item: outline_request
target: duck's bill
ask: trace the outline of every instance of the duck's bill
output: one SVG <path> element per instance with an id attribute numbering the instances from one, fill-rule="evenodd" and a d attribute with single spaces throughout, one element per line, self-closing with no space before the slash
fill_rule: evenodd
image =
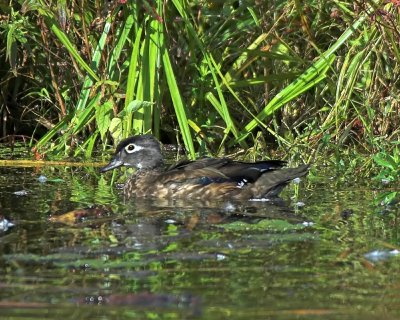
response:
<path id="1" fill-rule="evenodd" d="M 110 163 L 104 167 L 100 169 L 100 172 L 103 173 L 116 168 L 123 166 L 125 164 L 121 161 L 116 159 L 112 159 Z"/>

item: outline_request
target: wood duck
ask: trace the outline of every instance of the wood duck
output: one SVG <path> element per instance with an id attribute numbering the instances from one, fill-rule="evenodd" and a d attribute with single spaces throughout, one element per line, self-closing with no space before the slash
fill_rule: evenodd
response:
<path id="1" fill-rule="evenodd" d="M 137 169 L 136 173 L 127 180 L 124 187 L 125 196 L 168 198 L 216 200 L 226 199 L 247 200 L 255 198 L 269 198 L 276 197 L 287 184 L 294 179 L 306 175 L 309 170 L 309 165 L 304 165 L 294 168 L 282 168 L 287 162 L 276 160 L 262 161 L 251 163 L 236 161 L 225 158 L 218 159 L 212 158 L 205 158 L 194 161 L 182 161 L 165 169 L 164 162 L 159 142 L 152 135 L 137 135 L 124 140 L 117 146 L 115 154 L 108 165 L 102 168 L 100 172 L 105 172 L 122 166 L 133 167 Z"/>

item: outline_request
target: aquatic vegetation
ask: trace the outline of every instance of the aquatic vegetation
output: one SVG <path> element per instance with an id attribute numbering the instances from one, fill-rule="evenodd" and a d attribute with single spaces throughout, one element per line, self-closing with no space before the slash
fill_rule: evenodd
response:
<path id="1" fill-rule="evenodd" d="M 392 154 L 385 152 L 380 152 L 374 156 L 374 160 L 381 170 L 379 175 L 375 178 L 381 180 L 385 184 L 387 184 L 398 180 L 400 176 L 400 153 L 397 146 L 392 150 Z"/>
<path id="2" fill-rule="evenodd" d="M 392 150 L 391 154 L 387 152 L 380 152 L 374 156 L 374 160 L 380 169 L 379 174 L 374 178 L 381 182 L 385 186 L 392 184 L 393 182 L 398 183 L 400 176 L 400 152 L 397 144 Z M 382 193 L 377 197 L 377 201 L 383 204 L 389 204 L 393 202 L 397 198 L 399 191 L 387 191 Z"/>

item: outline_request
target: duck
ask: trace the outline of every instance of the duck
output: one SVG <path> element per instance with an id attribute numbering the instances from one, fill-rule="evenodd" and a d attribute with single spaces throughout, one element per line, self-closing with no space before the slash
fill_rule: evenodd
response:
<path id="1" fill-rule="evenodd" d="M 109 163 L 99 171 L 102 173 L 125 166 L 135 168 L 136 172 L 128 178 L 123 188 L 125 197 L 178 199 L 205 200 L 237 200 L 268 199 L 277 197 L 284 187 L 296 178 L 306 176 L 311 166 L 307 164 L 292 168 L 285 167 L 286 162 L 281 160 L 269 160 L 253 162 L 236 161 L 228 158 L 202 158 L 195 160 L 184 160 L 170 166 L 166 166 L 159 141 L 153 135 L 135 135 L 122 141 L 117 145 L 115 153 Z"/>

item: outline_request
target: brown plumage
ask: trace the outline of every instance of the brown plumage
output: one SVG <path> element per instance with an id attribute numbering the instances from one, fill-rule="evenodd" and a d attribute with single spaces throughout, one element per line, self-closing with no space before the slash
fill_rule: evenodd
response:
<path id="1" fill-rule="evenodd" d="M 128 166 L 137 168 L 136 174 L 129 178 L 124 187 L 124 192 L 126 196 L 146 197 L 196 199 L 231 199 L 242 200 L 256 198 L 269 198 L 277 196 L 286 185 L 295 178 L 306 175 L 309 169 L 309 165 L 303 165 L 296 168 L 283 168 L 285 162 L 280 160 L 262 161 L 251 163 L 235 161 L 225 158 L 221 159 L 207 158 L 191 161 L 182 161 L 164 170 L 164 162 L 159 143 L 155 138 L 149 135 L 139 135 L 124 140 L 117 147 L 116 152 L 110 163 L 100 171 L 104 172 L 122 166 Z"/>

